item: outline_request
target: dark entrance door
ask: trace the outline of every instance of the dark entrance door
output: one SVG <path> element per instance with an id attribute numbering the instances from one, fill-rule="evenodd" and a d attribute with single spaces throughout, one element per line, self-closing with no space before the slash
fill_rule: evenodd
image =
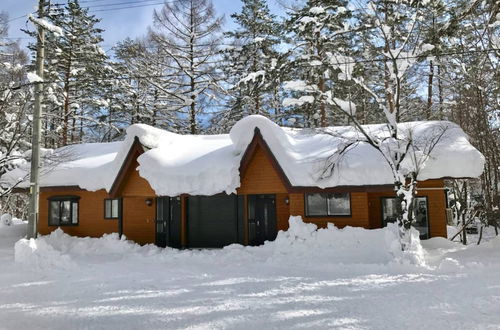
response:
<path id="1" fill-rule="evenodd" d="M 248 208 L 249 242 L 250 245 L 261 245 L 267 240 L 274 240 L 277 234 L 276 211 L 276 195 L 250 195 L 246 198 L 248 199 Z"/>
<path id="2" fill-rule="evenodd" d="M 156 233 L 156 245 L 160 247 L 164 247 L 168 246 L 177 248 L 181 248 L 181 212 L 180 197 L 158 197 L 157 200 Z"/>

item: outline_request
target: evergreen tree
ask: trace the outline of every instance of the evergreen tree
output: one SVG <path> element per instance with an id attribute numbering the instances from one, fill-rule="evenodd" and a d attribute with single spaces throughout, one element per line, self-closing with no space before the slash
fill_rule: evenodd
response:
<path id="1" fill-rule="evenodd" d="M 51 83 L 44 84 L 45 120 L 46 145 L 51 146 L 61 146 L 82 141 L 87 129 L 96 125 L 95 117 L 100 113 L 100 109 L 107 105 L 102 94 L 105 89 L 105 82 L 109 77 L 106 54 L 99 45 L 102 41 L 101 35 L 103 31 L 95 26 L 100 20 L 89 14 L 89 9 L 81 7 L 78 0 L 71 0 L 63 7 L 57 7 L 50 10 L 46 19 L 53 25 L 62 29 L 62 34 L 56 33 L 48 33 L 46 37 L 46 47 L 45 80 Z"/>
<path id="2" fill-rule="evenodd" d="M 225 73 L 228 77 L 229 83 L 233 86 L 229 89 L 230 97 L 229 109 L 230 114 L 229 125 L 248 114 L 262 114 L 275 117 L 280 113 L 273 101 L 278 83 L 276 74 L 279 55 L 276 48 L 280 42 L 278 26 L 275 15 L 271 14 L 267 4 L 262 0 L 243 0 L 243 7 L 241 13 L 231 15 L 238 27 L 235 31 L 226 32 L 225 36 L 231 40 L 231 45 L 224 52 L 227 63 L 225 67 Z"/>
<path id="3" fill-rule="evenodd" d="M 287 70 L 293 73 L 294 80 L 285 83 L 284 87 L 290 96 L 284 100 L 284 105 L 293 107 L 297 116 L 304 126 L 309 127 L 326 126 L 332 123 L 331 98 L 340 84 L 347 84 L 342 77 L 338 75 L 338 71 L 329 65 L 329 54 L 334 51 L 348 52 L 349 20 L 351 13 L 346 7 L 348 2 L 341 0 L 307 0 L 303 7 L 292 12 L 285 26 L 290 35 L 290 39 L 293 43 L 293 52 Z"/>

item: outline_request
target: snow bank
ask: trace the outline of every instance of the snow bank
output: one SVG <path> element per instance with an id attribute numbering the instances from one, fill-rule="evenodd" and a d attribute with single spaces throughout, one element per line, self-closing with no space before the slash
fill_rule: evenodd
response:
<path id="1" fill-rule="evenodd" d="M 448 253 L 448 257 L 453 259 L 460 260 L 464 266 L 469 266 L 473 268 L 480 268 L 488 265 L 499 264 L 500 260 L 500 236 L 498 236 L 493 238 L 488 241 L 484 241 L 479 245 L 471 244 L 466 248 L 459 243 L 453 243 L 458 246 L 454 252 Z"/>
<path id="2" fill-rule="evenodd" d="M 82 144 L 57 149 L 45 164 L 41 178 L 41 186 L 78 186 L 86 190 L 110 189 L 136 137 L 145 148 L 145 152 L 138 158 L 140 176 L 147 180 L 157 195 L 176 196 L 182 194 L 211 195 L 223 192 L 234 193 L 240 184 L 239 165 L 257 127 L 292 185 L 325 187 L 393 184 L 392 172 L 380 153 L 367 143 L 361 142 L 353 145 L 338 163 L 333 174 L 327 177 L 322 175 L 330 157 L 337 151 L 345 148 L 346 143 L 361 136 L 353 127 L 331 127 L 319 130 L 282 128 L 263 116 L 253 115 L 238 121 L 231 130 L 229 135 L 182 135 L 140 124 L 130 125 L 124 142 Z M 470 144 L 466 135 L 457 125 L 449 122 L 430 121 L 403 123 L 399 124 L 399 132 L 414 141 L 416 153 L 414 157 L 408 157 L 401 165 L 409 171 L 417 166 L 419 170 L 418 179 L 423 180 L 446 177 L 477 177 L 483 172 L 484 156 Z M 12 171 L 3 176 L 0 181 L 13 184 L 24 178 L 29 171 L 29 163 L 22 168 Z M 371 135 L 383 138 L 388 136 L 387 124 L 363 126 Z M 422 150 L 428 149 L 435 142 L 431 156 L 427 158 Z M 19 186 L 27 187 L 29 182 L 25 181 Z"/>
<path id="3" fill-rule="evenodd" d="M 30 268 L 39 270 L 46 269 L 62 269 L 69 270 L 77 268 L 76 265 L 69 256 L 62 253 L 54 248 L 43 239 L 22 239 L 15 243 L 15 262 Z"/>
<path id="4" fill-rule="evenodd" d="M 124 236 L 121 240 L 116 233 L 103 235 L 101 238 L 79 237 L 70 236 L 59 228 L 48 235 L 40 237 L 36 239 L 21 239 L 15 245 L 15 259 L 16 263 L 42 270 L 64 269 L 69 270 L 77 268 L 77 262 L 87 258 L 91 261 L 96 259 L 110 261 L 129 257 L 139 253 L 146 253 L 150 247 L 143 247 L 131 241 L 127 241 Z"/>
<path id="5" fill-rule="evenodd" d="M 403 253 L 399 242 L 397 225 L 389 223 L 386 228 L 370 230 L 358 227 L 347 227 L 340 229 L 329 223 L 327 228 L 318 229 L 316 225 L 311 223 L 304 223 L 300 216 L 292 216 L 289 220 L 289 230 L 279 232 L 275 242 L 268 242 L 266 248 L 273 248 L 274 259 L 291 256 L 293 260 L 298 258 L 305 261 L 309 260 L 314 263 L 353 264 L 386 264 L 394 262 L 415 264 L 421 266 L 425 265 L 424 253 L 416 230 L 412 230 L 412 250 Z"/>
<path id="6" fill-rule="evenodd" d="M 74 269 L 81 263 L 94 263 L 98 261 L 112 262 L 123 259 L 148 259 L 152 262 L 160 264 L 171 263 L 215 265 L 223 266 L 262 263 L 268 263 L 281 267 L 309 267 L 313 269 L 335 268 L 339 265 L 364 265 L 411 264 L 417 266 L 425 266 L 423 251 L 417 234 L 414 243 L 415 251 L 404 253 L 400 250 L 396 227 L 391 225 L 385 229 L 371 230 L 349 227 L 339 229 L 332 225 L 324 229 L 317 229 L 316 225 L 304 223 L 300 217 L 291 217 L 289 231 L 279 231 L 276 240 L 257 247 L 245 247 L 234 244 L 219 250 L 188 250 L 162 249 L 152 245 L 141 246 L 123 238 L 119 239 L 117 234 L 111 234 L 98 238 L 80 238 L 67 235 L 60 228 L 46 236 L 42 236 L 35 240 L 20 239 L 15 246 L 15 262 L 42 270 Z"/>

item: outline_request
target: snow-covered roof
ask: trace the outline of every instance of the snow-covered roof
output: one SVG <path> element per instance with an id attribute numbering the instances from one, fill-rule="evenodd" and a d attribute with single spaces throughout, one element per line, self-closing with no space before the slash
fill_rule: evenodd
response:
<path id="1" fill-rule="evenodd" d="M 340 159 L 332 175 L 322 176 L 329 157 L 337 150 L 344 147 L 350 141 L 358 139 L 360 133 L 352 127 L 331 127 L 321 130 L 284 128 L 279 126 L 262 116 L 249 116 L 236 123 L 229 134 L 217 135 L 182 135 L 140 124 L 133 125 L 128 128 L 125 140 L 120 142 L 84 144 L 69 146 L 55 150 L 50 158 L 53 165 L 44 167 L 41 177 L 41 186 L 75 186 L 92 191 L 102 189 L 109 191 L 136 137 L 145 148 L 145 152 L 138 157 L 138 171 L 141 177 L 145 178 L 158 195 L 176 196 L 182 193 L 202 195 L 210 195 L 222 192 L 233 193 L 240 184 L 239 163 L 252 140 L 257 127 L 292 186 L 309 186 L 326 187 L 392 184 L 394 180 L 390 168 L 380 153 L 366 142 L 357 143 Z M 444 121 L 428 121 L 403 123 L 399 124 L 400 131 L 413 139 L 416 150 L 404 166 L 412 169 L 416 160 L 419 165 L 419 180 L 448 177 L 462 178 L 480 176 L 483 170 L 484 158 L 469 142 L 466 134 L 455 124 Z M 28 166 L 9 172 L 3 176 L 1 181 L 12 183 L 25 176 Z M 384 136 L 388 133 L 386 124 L 363 126 L 371 135 Z M 429 157 L 423 161 L 422 150 L 435 144 Z M 23 182 L 19 185 L 26 188 L 29 183 Z M 432 140 L 436 135 L 441 138 Z"/>

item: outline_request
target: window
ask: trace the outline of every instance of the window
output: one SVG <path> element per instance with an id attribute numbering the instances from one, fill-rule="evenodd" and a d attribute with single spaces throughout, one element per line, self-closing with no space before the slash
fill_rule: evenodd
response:
<path id="1" fill-rule="evenodd" d="M 50 198 L 49 199 L 49 217 L 48 221 L 50 226 L 61 226 L 78 225 L 78 218 L 79 198 L 81 197 L 75 196 L 55 196 Z"/>
<path id="2" fill-rule="evenodd" d="M 327 194 L 321 193 L 316 193 L 314 194 L 306 194 L 306 215 L 311 217 L 316 216 L 351 216 L 350 197 L 350 193 L 331 193 Z"/>
<path id="3" fill-rule="evenodd" d="M 106 219 L 117 219 L 119 218 L 120 210 L 120 199 L 105 199 L 104 202 L 104 214 Z"/>
<path id="4" fill-rule="evenodd" d="M 427 197 L 415 197 L 414 202 L 414 216 L 412 226 L 420 232 L 420 238 L 425 239 L 429 238 L 429 223 L 427 207 Z M 393 197 L 383 197 L 382 200 L 382 223 L 384 227 L 390 222 L 395 222 L 399 213 L 401 212 L 401 206 L 397 198 Z"/>

